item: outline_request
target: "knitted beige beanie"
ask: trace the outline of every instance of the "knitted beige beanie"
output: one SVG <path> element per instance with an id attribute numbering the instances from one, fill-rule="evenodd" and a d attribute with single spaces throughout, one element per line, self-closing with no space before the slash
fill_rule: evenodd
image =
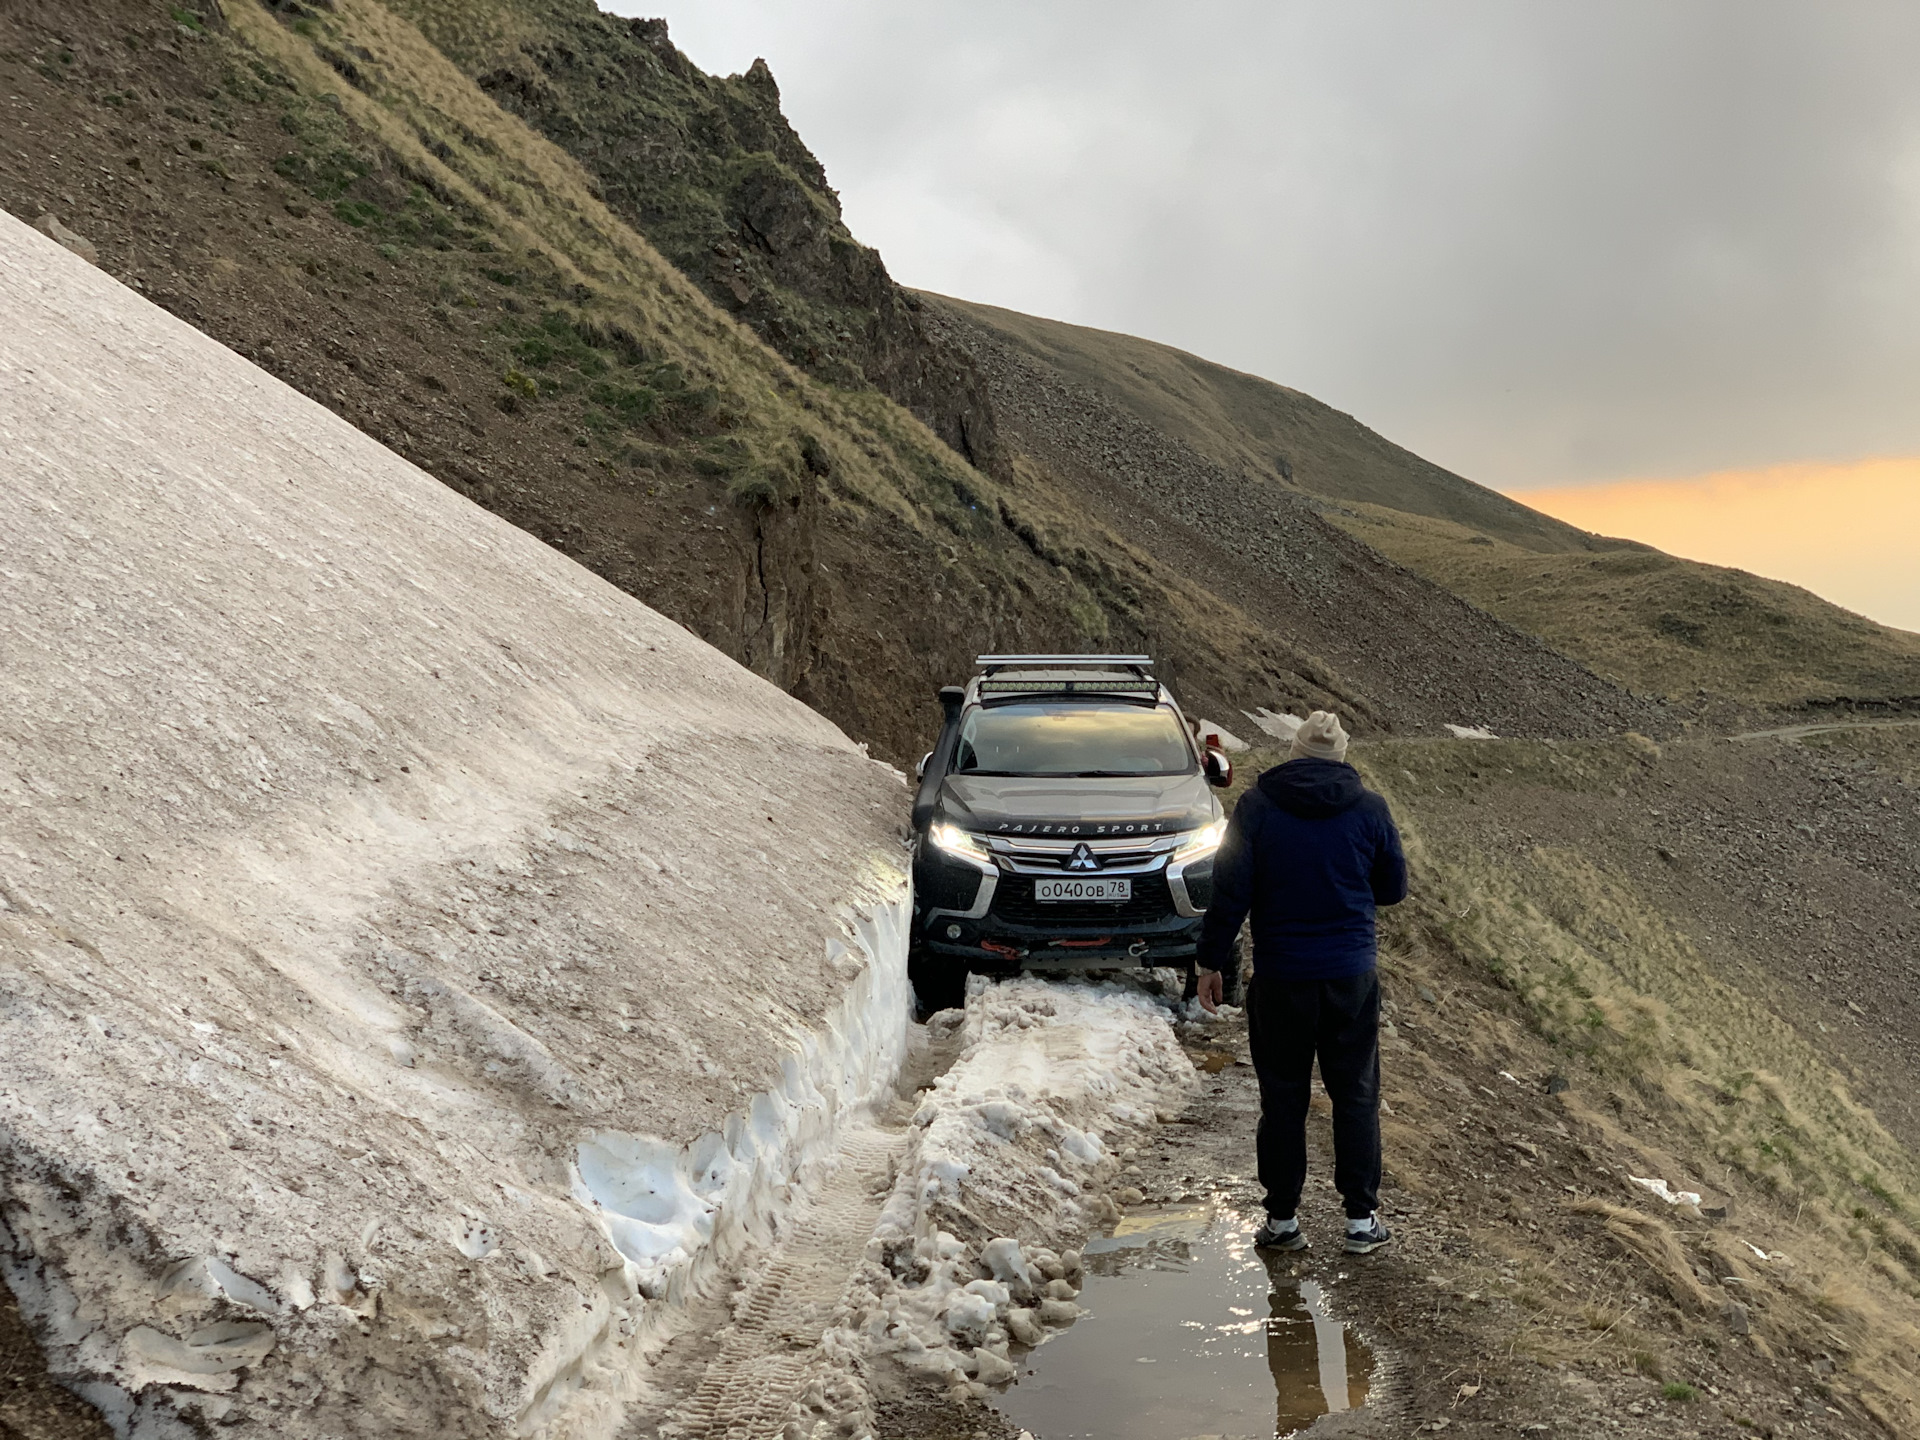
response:
<path id="1" fill-rule="evenodd" d="M 1344 761 L 1349 738 L 1336 714 L 1324 711 L 1314 711 L 1301 725 L 1292 743 L 1289 759 L 1311 758 L 1335 761 Z"/>

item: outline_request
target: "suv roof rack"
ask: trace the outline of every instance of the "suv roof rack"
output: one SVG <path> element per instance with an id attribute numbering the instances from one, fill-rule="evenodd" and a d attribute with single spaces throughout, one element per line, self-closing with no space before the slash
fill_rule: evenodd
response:
<path id="1" fill-rule="evenodd" d="M 975 661 L 982 669 L 977 692 L 982 696 L 1094 693 L 1120 694 L 1157 700 L 1161 689 L 1151 672 L 1152 660 L 1145 655 L 1110 655 L 1074 654 L 1066 655 L 982 655 Z M 1017 677 L 995 678 L 1004 670 L 1012 670 Z"/>
<path id="2" fill-rule="evenodd" d="M 1048 668 L 1073 667 L 1100 668 L 1124 668 L 1145 679 L 1154 664 L 1150 656 L 1143 655 L 1095 654 L 992 654 L 976 656 L 976 663 L 988 676 L 1010 666 L 1038 665 Z"/>

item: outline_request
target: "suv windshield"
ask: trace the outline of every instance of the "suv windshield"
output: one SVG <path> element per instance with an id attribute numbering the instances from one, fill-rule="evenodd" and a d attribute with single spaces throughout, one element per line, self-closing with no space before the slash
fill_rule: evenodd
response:
<path id="1" fill-rule="evenodd" d="M 1131 776 L 1188 773 L 1194 768 L 1194 756 L 1178 719 L 1169 708 L 1054 700 L 972 708 L 963 722 L 953 764 L 956 773 L 1011 776 Z"/>

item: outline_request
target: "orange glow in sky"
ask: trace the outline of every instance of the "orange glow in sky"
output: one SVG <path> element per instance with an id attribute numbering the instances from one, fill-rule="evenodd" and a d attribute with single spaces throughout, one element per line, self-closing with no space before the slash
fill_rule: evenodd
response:
<path id="1" fill-rule="evenodd" d="M 1632 480 L 1589 486 L 1512 492 L 1521 502 L 1589 531 L 1641 541 L 1678 556 L 1739 569 L 1800 585 L 1842 606 L 1894 627 L 1920 632 L 1920 456 L 1870 459 L 1844 464 L 1797 464 L 1668 480 Z"/>

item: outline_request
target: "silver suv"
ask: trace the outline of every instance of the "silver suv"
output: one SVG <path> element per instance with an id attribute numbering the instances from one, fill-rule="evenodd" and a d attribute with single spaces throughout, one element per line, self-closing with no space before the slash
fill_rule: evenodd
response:
<path id="1" fill-rule="evenodd" d="M 1212 887 L 1212 865 L 1227 823 L 1213 790 L 1232 781 L 1228 757 L 1197 734 L 1143 655 L 988 655 L 968 685 L 940 690 L 945 718 L 937 745 L 923 760 L 913 813 L 915 901 L 910 966 L 923 1013 L 960 1003 L 969 971 L 1008 972 L 1167 965 L 1189 968 Z"/>

